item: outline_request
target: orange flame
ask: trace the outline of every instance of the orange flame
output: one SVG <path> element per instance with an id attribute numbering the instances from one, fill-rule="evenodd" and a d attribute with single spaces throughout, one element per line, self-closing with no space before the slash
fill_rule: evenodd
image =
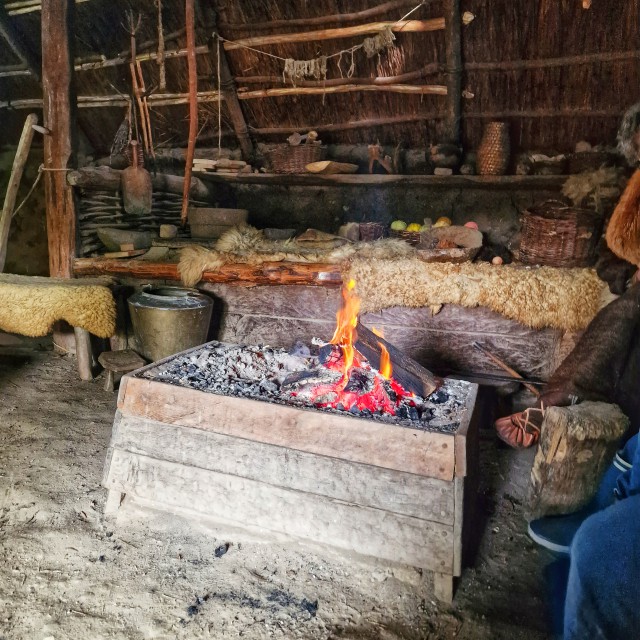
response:
<path id="1" fill-rule="evenodd" d="M 357 339 L 357 334 L 356 330 L 361 301 L 359 297 L 354 293 L 355 281 L 352 279 L 342 287 L 342 296 L 343 302 L 341 307 L 336 314 L 337 324 L 335 332 L 329 343 L 338 345 L 342 348 L 343 356 L 343 377 L 342 381 L 345 385 L 348 381 L 349 375 L 356 359 L 355 343 Z"/>
<path id="2" fill-rule="evenodd" d="M 380 375 L 386 379 L 391 379 L 393 370 L 389 352 L 382 342 L 377 342 L 381 349 L 379 371 Z M 384 339 L 384 334 L 382 330 L 379 330 L 372 326 L 372 332 L 377 336 Z"/>

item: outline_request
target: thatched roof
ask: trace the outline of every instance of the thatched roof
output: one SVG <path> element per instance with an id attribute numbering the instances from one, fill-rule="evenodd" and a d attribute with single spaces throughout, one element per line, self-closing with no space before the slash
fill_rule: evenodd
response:
<path id="1" fill-rule="evenodd" d="M 623 111 L 638 99 L 640 43 L 640 3 L 615 0 L 593 0 L 590 10 L 583 9 L 581 0 L 461 0 L 461 10 L 473 13 L 476 19 L 462 30 L 463 87 L 475 95 L 463 101 L 463 142 L 470 148 L 478 145 L 484 123 L 491 119 L 506 119 L 511 123 L 512 139 L 519 148 L 566 151 L 583 138 L 593 143 L 612 142 Z M 341 143 L 379 142 L 420 148 L 441 138 L 446 104 L 444 96 L 357 91 L 332 95 L 296 95 L 240 100 L 250 132 L 256 141 L 284 140 L 287 131 L 318 127 L 323 141 Z M 282 23 L 363 11 L 381 4 L 378 0 L 317 0 L 313 3 L 296 0 L 248 0 L 241 2 L 201 1 L 197 23 L 198 44 L 209 49 L 198 56 L 199 90 L 208 92 L 217 88 L 216 42 L 210 36 L 216 28 L 226 40 L 355 25 L 373 21 L 397 21 L 419 1 L 384 3 L 390 9 L 360 20 L 326 20 L 325 28 L 317 24 Z M 137 41 L 152 43 L 142 51 L 157 50 L 156 8 L 151 0 L 85 0 L 77 4 L 75 54 L 78 59 L 113 58 L 129 49 L 129 36 L 124 27 L 127 9 L 143 15 Z M 444 31 L 396 33 L 395 48 L 369 59 L 360 51 L 355 55 L 354 81 L 371 83 L 373 78 L 403 75 L 429 67 L 426 75 L 401 81 L 409 85 L 446 85 Z M 259 89 L 289 86 L 282 79 L 282 61 L 243 48 L 225 52 L 240 94 Z M 131 91 L 128 64 L 77 72 L 78 96 L 127 94 Z M 123 106 L 79 109 L 79 120 L 98 151 L 107 151 L 124 114 Z M 256 46 L 278 57 L 302 60 L 330 54 L 363 42 L 361 37 Z M 153 114 L 157 143 L 184 147 L 187 133 L 187 105 L 154 107 Z M 163 20 L 167 51 L 184 49 L 184 3 L 180 0 L 163 0 Z M 40 85 L 28 74 L 0 78 L 0 102 L 41 97 Z M 11 14 L 10 21 L 36 55 L 40 49 L 40 12 Z M 201 103 L 199 144 L 210 144 L 217 138 L 217 102 Z M 167 59 L 167 93 L 183 93 L 187 91 L 186 57 Z M 27 111 L 2 109 L 0 143 L 15 141 Z M 413 12 L 411 19 L 425 20 L 443 15 L 442 1 L 435 0 Z M 0 46 L 0 72 L 21 63 L 8 47 Z M 158 86 L 158 64 L 154 61 L 143 62 L 147 87 Z M 225 144 L 232 144 L 234 139 L 226 108 L 222 105 Z M 335 58 L 329 61 L 326 84 L 342 78 Z M 357 122 L 383 119 L 396 121 L 378 126 L 360 127 Z M 340 64 L 344 76 L 352 60 L 347 55 Z M 20 0 L 0 0 L 10 7 Z"/>

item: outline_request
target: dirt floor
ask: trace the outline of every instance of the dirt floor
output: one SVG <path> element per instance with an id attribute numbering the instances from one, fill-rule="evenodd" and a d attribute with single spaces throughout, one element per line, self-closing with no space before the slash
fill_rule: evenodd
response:
<path id="1" fill-rule="evenodd" d="M 481 430 L 482 481 L 479 498 L 485 519 L 478 527 L 479 550 L 473 567 L 464 572 L 452 607 L 437 603 L 432 594 L 431 575 L 407 567 L 394 568 L 291 544 L 250 540 L 238 532 L 207 529 L 202 531 L 161 514 L 138 513 L 125 525 L 104 519 L 105 490 L 100 485 L 117 396 L 104 390 L 102 377 L 90 383 L 78 381 L 74 359 L 53 354 L 47 341 L 24 341 L 0 335 L 0 640 L 235 638 L 434 640 L 453 638 L 469 640 L 541 640 L 550 637 L 542 574 L 551 557 L 537 548 L 526 537 L 523 511 L 532 452 L 517 453 L 500 446 L 490 428 Z"/>

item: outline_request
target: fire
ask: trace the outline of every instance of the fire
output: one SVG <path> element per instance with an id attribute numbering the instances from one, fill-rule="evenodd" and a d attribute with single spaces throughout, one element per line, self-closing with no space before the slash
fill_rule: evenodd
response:
<path id="1" fill-rule="evenodd" d="M 349 411 L 353 410 L 385 413 L 394 415 L 402 400 L 412 398 L 413 394 L 409 393 L 396 381 L 392 379 L 392 366 L 388 351 L 382 343 L 378 343 L 381 349 L 380 369 L 376 374 L 365 357 L 356 350 L 358 317 L 360 310 L 361 302 L 355 292 L 355 280 L 349 280 L 342 289 L 342 305 L 336 315 L 337 325 L 329 344 L 333 346 L 330 354 L 325 357 L 324 366 L 341 373 L 340 381 L 332 384 L 321 384 L 313 389 L 312 400 L 319 406 L 339 408 Z M 379 337 L 383 337 L 380 332 L 374 330 Z"/>
<path id="2" fill-rule="evenodd" d="M 392 365 L 389 353 L 386 347 L 382 342 L 377 342 L 381 349 L 380 363 L 379 368 L 380 375 L 386 379 L 390 380 L 392 376 Z M 380 338 L 384 338 L 384 334 L 382 330 L 379 330 L 372 326 L 372 332 Z"/>
<path id="3" fill-rule="evenodd" d="M 361 301 L 354 291 L 356 282 L 352 278 L 342 289 L 342 305 L 336 314 L 337 324 L 336 329 L 330 343 L 341 347 L 343 356 L 342 366 L 343 376 L 341 381 L 342 389 L 347 384 L 352 369 L 356 361 L 356 350 L 354 345 L 357 340 L 357 332 L 356 330 Z"/>

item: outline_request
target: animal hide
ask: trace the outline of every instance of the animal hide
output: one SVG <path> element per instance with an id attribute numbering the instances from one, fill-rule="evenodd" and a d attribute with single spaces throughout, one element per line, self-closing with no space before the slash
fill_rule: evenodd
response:
<path id="1" fill-rule="evenodd" d="M 407 258 L 385 261 L 373 258 L 365 259 L 358 256 L 346 264 L 344 277 L 356 280 L 356 292 L 362 299 L 362 312 L 371 312 L 394 306 L 423 307 L 445 304 L 455 304 L 467 307 L 483 306 L 533 328 L 553 327 L 567 331 L 576 331 L 586 328 L 598 311 L 608 289 L 592 269 L 562 269 L 550 267 L 531 268 L 512 265 L 495 266 L 487 263 L 426 263 L 414 258 Z"/>
<path id="2" fill-rule="evenodd" d="M 640 267 L 640 168 L 631 177 L 616 207 L 606 230 L 606 242 L 610 249 L 619 257 Z"/>
<path id="3" fill-rule="evenodd" d="M 640 373 L 640 284 L 635 284 L 623 295 L 602 309 L 592 321 L 572 351 L 553 374 L 540 400 L 547 405 L 563 406 L 578 401 L 591 400 L 618 404 L 626 415 L 630 417 L 637 431 L 640 415 L 640 396 L 637 390 Z"/>
<path id="4" fill-rule="evenodd" d="M 80 281 L 60 280 L 26 276 L 0 275 L 0 330 L 32 337 L 40 337 L 48 334 L 56 321 L 64 320 L 72 326 L 84 329 L 96 336 L 103 338 L 111 337 L 115 333 L 116 305 L 109 287 L 95 284 L 88 285 Z"/>

